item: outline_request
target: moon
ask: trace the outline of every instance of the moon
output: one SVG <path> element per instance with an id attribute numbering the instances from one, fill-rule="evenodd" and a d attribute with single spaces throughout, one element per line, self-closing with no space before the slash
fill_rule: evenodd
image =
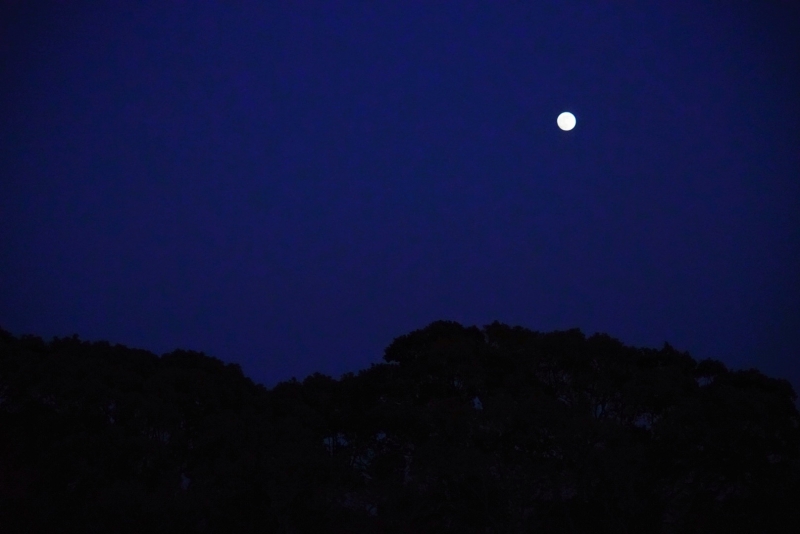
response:
<path id="1" fill-rule="evenodd" d="M 557 123 L 560 129 L 566 131 L 572 130 L 576 124 L 576 118 L 572 113 L 568 112 L 562 112 L 557 118 Z"/>

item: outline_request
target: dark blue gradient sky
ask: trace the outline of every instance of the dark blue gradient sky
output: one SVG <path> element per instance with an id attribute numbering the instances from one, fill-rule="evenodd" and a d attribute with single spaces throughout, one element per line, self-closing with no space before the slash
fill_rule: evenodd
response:
<path id="1" fill-rule="evenodd" d="M 441 318 L 482 326 L 496 320 L 541 331 L 579 327 L 587 334 L 605 332 L 627 344 L 660 348 L 665 341 L 699 359 L 716 358 L 735 368 L 754 367 L 800 386 L 800 14 L 792 2 L 651 1 L 629 2 L 261 2 L 10 2 L 0 2 L 0 325 L 14 333 L 101 339 L 162 353 L 183 347 L 238 363 L 251 378 L 266 385 L 320 371 L 335 377 L 379 361 L 392 339 Z M 578 117 L 574 131 L 560 132 L 555 117 L 567 109 Z"/>

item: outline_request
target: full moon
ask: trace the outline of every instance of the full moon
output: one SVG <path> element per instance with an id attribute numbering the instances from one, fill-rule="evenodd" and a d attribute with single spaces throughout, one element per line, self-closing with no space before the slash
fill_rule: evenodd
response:
<path id="1" fill-rule="evenodd" d="M 557 118 L 557 123 L 560 129 L 567 131 L 572 130 L 576 124 L 576 120 L 575 116 L 571 113 L 567 112 L 562 112 Z"/>

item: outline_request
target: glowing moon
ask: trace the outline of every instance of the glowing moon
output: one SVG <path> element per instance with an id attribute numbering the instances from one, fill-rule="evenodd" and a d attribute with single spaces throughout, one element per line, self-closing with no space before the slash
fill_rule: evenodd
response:
<path id="1" fill-rule="evenodd" d="M 567 112 L 562 112 L 557 118 L 557 123 L 560 129 L 567 131 L 572 130 L 576 124 L 576 120 L 575 116 L 571 113 Z"/>

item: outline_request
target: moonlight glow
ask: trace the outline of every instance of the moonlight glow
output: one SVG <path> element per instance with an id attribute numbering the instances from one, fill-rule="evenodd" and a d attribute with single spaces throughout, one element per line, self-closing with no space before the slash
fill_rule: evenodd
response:
<path id="1" fill-rule="evenodd" d="M 560 129 L 567 131 L 571 130 L 575 127 L 576 121 L 575 117 L 572 113 L 564 112 L 559 115 L 557 119 L 557 123 Z"/>

